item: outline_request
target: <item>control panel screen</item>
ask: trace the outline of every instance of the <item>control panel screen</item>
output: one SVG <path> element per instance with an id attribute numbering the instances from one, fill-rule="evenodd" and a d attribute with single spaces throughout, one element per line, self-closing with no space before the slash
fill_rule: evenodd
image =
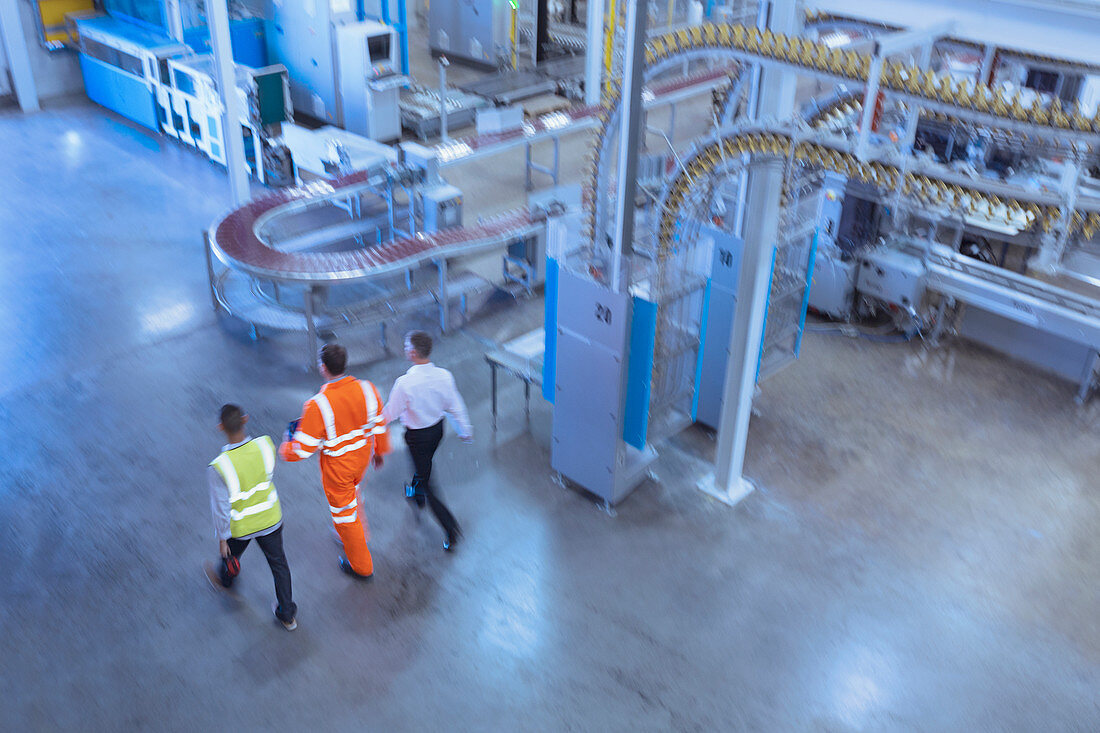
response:
<path id="1" fill-rule="evenodd" d="M 371 36 L 367 39 L 369 57 L 372 64 L 387 62 L 390 60 L 391 47 L 390 44 L 391 41 L 390 34 L 386 33 L 381 35 Z"/>

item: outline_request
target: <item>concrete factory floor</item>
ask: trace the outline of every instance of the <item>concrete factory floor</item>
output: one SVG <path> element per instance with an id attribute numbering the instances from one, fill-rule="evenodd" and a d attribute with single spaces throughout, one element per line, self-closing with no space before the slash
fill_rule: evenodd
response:
<path id="1" fill-rule="evenodd" d="M 403 446 L 370 481 L 366 492 L 377 570 L 373 584 L 355 583 L 339 572 L 315 462 L 277 468 L 300 627 L 289 635 L 270 617 L 271 579 L 258 548 L 245 555 L 238 603 L 227 602 L 208 587 L 199 566 L 215 555 L 204 470 L 222 444 L 214 430 L 218 405 L 237 400 L 251 412 L 254 431 L 277 435 L 316 387 L 300 334 L 250 341 L 243 326 L 215 316 L 210 305 L 199 232 L 227 205 L 225 173 L 191 151 L 142 131 L 84 100 L 71 100 L 32 116 L 0 112 L 0 311 L 7 326 L 0 347 L 0 440 L 6 455 L 0 475 L 0 730 L 915 730 L 1100 730 L 1100 502 L 1095 481 L 1100 400 L 1076 407 L 1071 386 L 966 344 L 926 353 L 919 344 L 886 344 L 819 334 L 807 335 L 801 360 L 765 384 L 751 432 L 747 471 L 763 487 L 732 509 L 693 488 L 712 458 L 713 437 L 692 429 L 663 448 L 655 473 L 609 517 L 583 494 L 557 486 L 549 466 L 549 407 L 536 396 L 529 430 L 523 419 L 521 386 L 502 375 L 503 419 L 495 437 L 488 425 L 489 374 L 482 357 L 482 340 L 504 340 L 538 324 L 540 301 L 501 304 L 439 344 L 438 362 L 453 369 L 471 409 L 478 440 L 468 448 L 449 438 L 436 459 L 440 482 L 467 534 L 457 553 L 445 555 L 430 517 L 418 525 L 400 490 L 408 471 Z M 522 151 L 459 177 L 472 213 L 481 201 L 517 201 Z M 351 333 L 354 373 L 375 380 L 385 392 L 405 366 Z M 578 171 L 582 144 L 571 145 L 567 165 Z"/>

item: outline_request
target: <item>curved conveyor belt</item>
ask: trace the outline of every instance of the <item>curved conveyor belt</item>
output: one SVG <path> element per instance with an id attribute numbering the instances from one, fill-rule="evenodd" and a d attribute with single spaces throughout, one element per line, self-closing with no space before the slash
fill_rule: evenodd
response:
<path id="1" fill-rule="evenodd" d="M 510 239 L 533 234 L 539 226 L 527 209 L 520 209 L 486 219 L 475 225 L 397 239 L 377 245 L 337 252 L 287 252 L 272 247 L 259 232 L 270 227 L 281 215 L 290 215 L 299 209 L 303 201 L 315 202 L 342 199 L 367 189 L 369 173 L 359 171 L 328 181 L 320 181 L 275 192 L 229 213 L 214 225 L 211 246 L 217 257 L 229 267 L 263 279 L 321 285 L 364 280 L 412 268 L 424 263 L 459 254 L 472 254 L 484 249 L 498 246 Z"/>

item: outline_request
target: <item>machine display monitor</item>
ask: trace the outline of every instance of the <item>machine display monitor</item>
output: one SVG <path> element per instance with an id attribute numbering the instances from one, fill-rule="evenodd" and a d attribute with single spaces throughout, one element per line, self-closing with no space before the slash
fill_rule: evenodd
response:
<path id="1" fill-rule="evenodd" d="M 195 85 L 193 79 L 187 74 L 175 68 L 175 86 L 180 92 L 193 96 L 195 93 Z"/>
<path id="2" fill-rule="evenodd" d="M 389 32 L 380 35 L 370 36 L 367 40 L 369 57 L 372 64 L 390 61 L 391 55 L 391 40 Z"/>

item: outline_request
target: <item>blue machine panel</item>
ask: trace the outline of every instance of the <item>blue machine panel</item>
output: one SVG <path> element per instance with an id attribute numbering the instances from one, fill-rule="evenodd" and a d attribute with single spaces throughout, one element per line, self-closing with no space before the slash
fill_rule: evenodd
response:
<path id="1" fill-rule="evenodd" d="M 544 398 L 553 405 L 554 393 L 555 365 L 557 342 L 557 299 L 559 266 L 556 259 L 547 257 L 544 290 L 544 306 L 545 310 L 544 325 L 544 336 L 545 340 L 542 389 Z"/>
<path id="2" fill-rule="evenodd" d="M 154 131 L 159 131 L 156 102 L 153 94 L 143 80 L 116 67 L 81 53 L 80 58 L 82 72 L 88 97 L 97 103 Z"/>
<path id="3" fill-rule="evenodd" d="M 229 21 L 230 39 L 234 59 L 237 63 L 256 68 L 268 66 L 268 57 L 265 33 L 265 21 L 261 18 L 247 18 Z M 184 42 L 198 54 L 212 53 L 209 30 L 205 25 L 184 29 Z"/>
<path id="4" fill-rule="evenodd" d="M 624 442 L 642 450 L 646 442 L 649 413 L 649 402 L 651 387 L 658 308 L 656 303 L 634 296 L 631 325 L 623 435 Z"/>
<path id="5" fill-rule="evenodd" d="M 165 25 L 162 0 L 103 0 L 104 9 L 111 15 L 120 19 L 161 31 L 165 30 Z"/>
<path id="6" fill-rule="evenodd" d="M 557 297 L 557 331 L 554 412 L 550 463 L 555 470 L 612 503 L 617 500 L 616 467 L 622 424 L 622 409 L 630 304 L 625 294 L 612 292 L 585 277 L 563 269 L 558 274 Z"/>
<path id="7" fill-rule="evenodd" d="M 696 387 L 693 404 L 693 418 L 698 422 L 716 428 L 721 414 L 725 377 L 729 356 L 728 346 L 736 305 L 738 285 L 743 248 L 742 240 L 730 234 L 709 228 L 702 228 L 700 237 L 710 237 L 713 241 L 713 256 L 710 276 L 705 291 L 702 318 L 702 336 L 696 371 Z"/>

